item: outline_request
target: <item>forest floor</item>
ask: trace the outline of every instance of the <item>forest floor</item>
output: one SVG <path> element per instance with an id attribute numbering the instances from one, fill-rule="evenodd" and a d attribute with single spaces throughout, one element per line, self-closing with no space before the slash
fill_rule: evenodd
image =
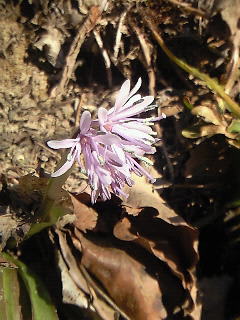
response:
<path id="1" fill-rule="evenodd" d="M 17 256 L 41 278 L 55 305 L 60 320 L 88 319 L 132 319 L 136 320 L 179 319 L 239 319 L 240 311 L 237 294 L 240 288 L 239 227 L 239 194 L 240 182 L 239 160 L 240 104 L 239 85 L 239 0 L 219 1 L 178 1 L 174 0 L 150 1 L 100 1 L 96 0 L 74 1 L 17 0 L 13 1 L 0 1 L 0 156 L 1 170 L 0 215 L 1 249 Z M 99 106 L 109 109 L 114 103 L 116 95 L 125 79 L 130 79 L 132 88 L 140 76 L 142 80 L 141 95 L 154 95 L 157 106 L 155 116 L 165 113 L 166 117 L 154 126 L 158 134 L 157 153 L 150 158 L 154 163 L 151 173 L 158 179 L 153 186 L 141 178 L 135 177 L 135 187 L 129 190 L 130 197 L 125 201 L 114 196 L 112 200 L 91 205 L 87 195 L 86 182 L 82 182 L 82 175 L 76 165 L 63 187 L 72 199 L 66 210 L 68 218 L 22 242 L 40 205 L 36 196 L 47 179 L 61 159 L 61 152 L 48 148 L 47 140 L 71 138 L 78 128 L 82 112 L 87 109 L 95 119 Z M 193 67 L 191 72 L 176 65 L 179 61 Z M 210 76 L 217 85 L 211 86 L 209 80 L 201 74 Z M 14 247 L 8 243 L 13 237 L 17 243 Z M 166 54 L 165 46 L 172 51 Z"/>

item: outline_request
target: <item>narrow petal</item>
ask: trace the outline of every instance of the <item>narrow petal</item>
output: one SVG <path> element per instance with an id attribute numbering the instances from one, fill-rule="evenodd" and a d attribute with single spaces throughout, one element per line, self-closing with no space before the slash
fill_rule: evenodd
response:
<path id="1" fill-rule="evenodd" d="M 101 107 L 98 110 L 98 118 L 100 126 L 104 125 L 105 122 L 106 124 L 108 117 L 108 112 L 105 108 Z"/>
<path id="2" fill-rule="evenodd" d="M 143 112 L 144 112 L 145 107 L 146 107 L 153 102 L 154 98 L 153 96 L 147 96 L 143 98 L 142 97 L 143 101 L 139 103 L 138 103 L 131 108 L 129 108 L 123 111 L 124 112 L 119 112 L 114 114 L 111 119 L 112 121 L 116 121 L 122 119 L 134 116 L 135 115 L 137 115 Z"/>
<path id="3" fill-rule="evenodd" d="M 116 98 L 116 103 L 115 101 L 114 108 L 116 112 L 128 99 L 129 94 L 130 90 L 130 80 L 126 80 L 121 87 L 121 88 Z"/>
<path id="4" fill-rule="evenodd" d="M 139 89 L 141 86 L 142 82 L 141 78 L 139 78 L 136 84 L 132 90 L 131 90 L 129 94 L 129 98 L 133 96 Z"/>
<path id="5" fill-rule="evenodd" d="M 112 181 L 112 179 L 110 173 L 111 172 L 109 172 L 103 168 L 99 166 L 97 168 L 97 172 L 100 180 L 103 185 L 106 186 L 110 185 Z"/>
<path id="6" fill-rule="evenodd" d="M 136 94 L 138 95 L 135 95 L 128 100 L 121 108 L 119 108 L 118 112 L 122 111 L 128 108 L 134 106 L 132 105 L 141 99 L 141 95 L 140 94 Z M 111 120 L 111 115 L 114 113 L 115 109 L 113 108 L 112 108 L 108 111 L 108 115 Z"/>
<path id="7" fill-rule="evenodd" d="M 61 168 L 60 168 L 55 172 L 50 176 L 52 177 L 57 177 L 63 174 L 69 170 L 72 166 L 75 160 L 75 156 L 73 156 L 72 155 L 71 160 L 67 160 L 63 165 Z"/>
<path id="8" fill-rule="evenodd" d="M 157 180 L 151 176 L 139 163 L 132 158 L 131 157 L 131 161 L 133 165 L 135 165 L 138 170 L 149 179 L 151 183 L 153 183 Z"/>
<path id="9" fill-rule="evenodd" d="M 128 108 L 133 106 L 135 104 L 140 100 L 142 99 L 141 95 L 139 94 L 135 94 L 137 95 L 132 96 L 125 104 L 121 109 L 122 110 L 124 110 Z"/>
<path id="10" fill-rule="evenodd" d="M 95 142 L 104 144 L 105 145 L 120 144 L 121 142 L 121 138 L 113 134 L 108 133 L 110 134 L 101 135 L 94 137 Z"/>
<path id="11" fill-rule="evenodd" d="M 121 125 L 115 124 L 117 125 L 114 125 L 112 130 L 120 135 L 124 138 L 130 141 L 133 139 L 141 140 L 143 139 L 151 142 L 152 143 L 156 142 L 155 141 L 155 139 L 150 135 L 140 130 L 132 129 L 125 127 Z"/>
<path id="12" fill-rule="evenodd" d="M 113 144 L 112 147 L 113 152 L 116 154 L 122 163 L 125 163 L 126 161 L 125 153 L 122 148 L 118 146 Z"/>
<path id="13" fill-rule="evenodd" d="M 155 133 L 155 131 L 153 131 L 151 127 L 148 126 L 143 123 L 135 121 L 130 121 L 132 122 L 127 122 L 122 124 L 122 126 L 130 129 L 134 129 L 144 132 L 148 134 L 150 134 L 150 135 Z"/>
<path id="14" fill-rule="evenodd" d="M 82 114 L 80 121 L 80 130 L 81 134 L 84 134 L 88 132 L 89 131 L 92 120 L 91 119 L 91 113 L 88 111 L 84 111 Z"/>
<path id="15" fill-rule="evenodd" d="M 47 144 L 50 148 L 54 149 L 69 148 L 73 147 L 79 139 L 65 139 L 63 140 L 51 140 L 47 142 Z"/>

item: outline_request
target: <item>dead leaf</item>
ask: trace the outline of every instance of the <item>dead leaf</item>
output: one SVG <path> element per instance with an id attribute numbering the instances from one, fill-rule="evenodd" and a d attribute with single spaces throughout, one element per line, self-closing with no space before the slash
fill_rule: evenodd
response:
<path id="1" fill-rule="evenodd" d="M 209 122 L 215 125 L 221 125 L 223 121 L 223 118 L 222 120 L 218 111 L 217 113 L 217 111 L 205 106 L 197 106 L 191 110 L 191 112 L 193 115 L 197 115 L 203 117 L 206 122 Z"/>
<path id="2" fill-rule="evenodd" d="M 89 281 L 82 269 L 78 264 L 77 258 L 73 254 L 69 245 L 69 241 L 70 232 L 67 233 L 57 229 L 55 231 L 58 236 L 58 239 L 60 250 L 57 251 L 58 265 L 61 273 L 63 301 L 66 303 L 74 304 L 78 306 L 87 310 L 91 309 L 91 310 L 96 312 L 94 319 L 96 318 L 96 313 L 104 320 L 115 320 L 115 309 L 100 297 L 99 292 L 96 294 Z"/>
<path id="3" fill-rule="evenodd" d="M 135 184 L 131 187 L 126 186 L 123 191 L 129 194 L 127 200 L 123 200 L 123 205 L 127 213 L 132 213 L 132 209 L 142 209 L 147 207 L 151 207 L 156 209 L 159 213 L 155 217 L 162 219 L 168 223 L 175 225 L 187 225 L 185 221 L 170 208 L 164 203 L 164 201 L 156 190 L 153 189 L 153 185 L 146 180 L 145 177 L 141 177 L 134 175 Z M 130 206 L 131 210 L 128 209 Z M 133 211 L 136 212 L 138 211 Z"/>
<path id="4" fill-rule="evenodd" d="M 64 36 L 60 31 L 60 30 L 50 25 L 48 30 L 45 30 L 41 35 L 37 42 L 33 45 L 37 48 L 42 51 L 43 49 L 45 52 L 49 62 L 54 66 L 56 65 L 56 61 L 60 51 L 62 45 L 64 41 Z"/>
<path id="5" fill-rule="evenodd" d="M 145 252 L 140 248 L 134 248 L 130 250 L 129 246 L 125 246 L 125 250 L 119 247 L 112 237 L 103 238 L 91 235 L 85 236 L 75 228 L 75 240 L 73 237 L 73 243 L 82 253 L 81 264 L 100 281 L 108 293 L 121 309 L 129 316 L 131 320 L 148 320 L 165 319 L 167 315 L 172 317 L 174 313 L 180 312 L 183 302 L 186 298 L 186 292 L 181 286 L 179 281 L 162 262 Z"/>
<path id="6" fill-rule="evenodd" d="M 84 197 L 84 193 L 77 196 L 70 194 L 73 205 L 73 211 L 76 217 L 74 224 L 77 228 L 84 232 L 86 232 L 86 230 L 91 230 L 95 228 L 96 227 L 98 215 L 96 211 L 92 208 L 85 204 L 83 201 L 85 201 Z"/>
<path id="7" fill-rule="evenodd" d="M 193 273 L 198 260 L 197 247 L 197 242 L 198 232 L 191 227 L 181 226 L 175 226 L 167 223 L 160 219 L 154 217 L 149 211 L 140 214 L 138 217 L 126 217 L 119 221 L 114 228 L 114 235 L 119 239 L 126 241 L 132 241 L 138 244 L 154 255 L 162 261 L 164 261 L 169 267 L 181 280 L 184 287 L 189 289 L 193 286 L 195 279 Z"/>
<path id="8" fill-rule="evenodd" d="M 239 52 L 240 36 L 239 21 L 240 13 L 240 9 L 239 0 L 222 0 L 214 2 L 215 6 L 215 9 L 219 11 L 222 17 L 225 21 L 229 27 L 231 34 L 231 39 L 233 46 L 232 55 L 229 64 L 228 68 L 227 81 L 225 85 L 225 89 L 227 93 L 231 93 L 231 91 L 234 85 L 235 81 L 237 81 L 239 77 L 239 71 L 238 73 L 239 63 Z"/>
<path id="9" fill-rule="evenodd" d="M 209 137 L 218 134 L 224 134 L 226 133 L 226 129 L 225 128 L 221 126 L 212 125 L 208 125 L 202 124 L 204 125 L 196 125 L 189 128 L 183 130 L 182 133 L 182 134 L 184 137 L 193 139 L 202 137 L 209 136 Z"/>

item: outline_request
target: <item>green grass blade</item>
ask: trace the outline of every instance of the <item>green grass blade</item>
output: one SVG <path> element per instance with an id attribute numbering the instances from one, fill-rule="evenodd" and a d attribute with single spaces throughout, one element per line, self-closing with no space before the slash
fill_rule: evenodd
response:
<path id="1" fill-rule="evenodd" d="M 17 273 L 17 269 L 8 267 L 0 267 L 0 291 L 1 289 L 0 298 L 0 319 L 3 320 L 22 320 L 21 309 L 19 298 L 20 291 Z"/>
<path id="2" fill-rule="evenodd" d="M 54 305 L 53 304 L 48 293 L 40 280 L 36 275 L 32 273 L 26 265 L 17 259 L 3 252 L 3 257 L 8 261 L 14 263 L 18 268 L 18 272 L 24 283 L 28 293 L 31 302 L 32 314 L 32 320 L 57 320 L 59 319 Z M 12 320 L 11 318 L 6 320 Z M 16 318 L 12 319 L 16 320 Z"/>

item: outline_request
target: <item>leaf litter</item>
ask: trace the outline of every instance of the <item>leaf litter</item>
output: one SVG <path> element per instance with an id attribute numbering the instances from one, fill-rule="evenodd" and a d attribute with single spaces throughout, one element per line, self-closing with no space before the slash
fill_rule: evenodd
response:
<path id="1" fill-rule="evenodd" d="M 211 256 L 215 249 L 210 245 L 224 236 L 225 220 L 233 211 L 227 209 L 223 194 L 231 193 L 232 185 L 239 186 L 237 175 L 229 169 L 232 163 L 238 163 L 239 156 L 230 145 L 239 146 L 238 97 L 239 34 L 235 10 L 236 4 L 233 0 L 230 6 L 204 8 L 204 1 L 183 2 L 165 0 L 158 4 L 151 1 L 111 3 L 107 1 L 105 7 L 99 6 L 99 1 L 68 2 L 20 1 L 10 5 L 1 4 L 2 16 L 0 23 L 7 26 L 0 38 L 3 49 L 0 56 L 5 72 L 0 82 L 2 143 L 1 150 L 2 171 L 6 177 L 1 193 L 1 248 L 22 256 L 31 266 L 31 252 L 26 251 L 31 240 L 34 250 L 39 249 L 39 266 L 52 249 L 56 253 L 53 268 L 63 295 L 55 301 L 59 313 L 67 320 L 79 318 L 88 319 L 196 319 L 224 318 L 223 312 L 230 317 L 239 313 L 233 293 L 233 310 L 226 310 L 231 290 L 232 279 L 237 278 L 237 271 L 225 277 L 234 268 L 229 261 L 234 261 L 236 268 L 238 261 L 233 258 L 238 244 L 237 235 L 230 233 L 236 242 L 227 240 L 224 249 L 226 260 L 219 254 L 215 262 Z M 158 101 L 170 101 L 159 107 L 170 116 L 163 121 L 158 131 L 162 139 L 159 143 L 154 175 L 158 179 L 155 187 L 140 177 L 134 177 L 135 186 L 125 189 L 130 196 L 126 199 L 113 198 L 105 203 L 98 201 L 94 206 L 90 202 L 89 192 L 76 169 L 60 192 L 49 207 L 39 208 L 41 201 L 48 193 L 49 174 L 61 156 L 43 144 L 48 138 L 62 138 L 74 131 L 82 110 L 89 110 L 94 116 L 99 106 L 109 107 L 123 78 L 136 78 L 143 75 L 147 91 L 158 96 Z M 214 292 L 214 276 L 220 271 L 224 293 L 217 299 L 224 305 L 220 311 L 206 299 L 206 292 Z M 186 74 L 165 56 L 156 35 L 162 36 L 162 44 L 173 50 L 175 57 L 184 56 L 173 62 L 185 67 Z M 217 27 L 223 19 L 232 33 L 229 41 L 214 32 L 211 23 Z M 199 44 L 195 39 L 199 37 L 204 54 L 194 61 L 194 52 L 200 50 Z M 45 227 L 50 227 L 49 235 L 52 247 L 39 240 L 48 237 Z M 154 17 L 150 23 L 142 18 L 147 9 Z M 47 280 L 50 271 L 43 266 L 43 272 Z M 45 280 L 52 297 L 56 293 Z M 194 67 L 183 61 L 192 58 Z M 191 51 L 189 43 L 193 40 L 195 48 Z M 225 201 L 231 203 L 229 195 Z M 238 198 L 235 191 L 235 205 Z M 162 181 L 167 183 L 161 188 Z M 22 241 L 34 234 L 29 240 Z M 78 306 L 76 311 L 71 305 Z"/>

